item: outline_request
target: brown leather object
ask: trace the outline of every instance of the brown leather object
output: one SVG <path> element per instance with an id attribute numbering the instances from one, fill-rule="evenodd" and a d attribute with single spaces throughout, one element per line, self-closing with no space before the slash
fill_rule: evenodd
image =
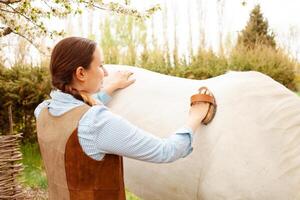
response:
<path id="1" fill-rule="evenodd" d="M 190 104 L 191 106 L 198 102 L 205 102 L 210 103 L 210 105 L 207 113 L 205 117 L 202 122 L 202 123 L 206 125 L 211 122 L 215 115 L 217 107 L 216 101 L 213 95 L 214 94 L 201 94 L 202 89 L 203 90 L 207 90 L 209 91 L 207 87 L 201 87 L 198 89 L 199 93 L 199 94 L 192 95 L 191 98 L 191 102 Z"/>
<path id="2" fill-rule="evenodd" d="M 210 96 L 211 95 L 201 94 L 194 94 L 196 95 L 192 95 L 191 98 L 191 106 L 197 102 L 205 102 L 213 104 L 215 104 L 215 100 L 214 97 Z"/>
<path id="3" fill-rule="evenodd" d="M 59 116 L 52 116 L 49 111 L 47 107 L 42 110 L 37 119 L 37 133 L 39 145 L 47 177 L 48 186 L 49 200 L 70 200 L 70 196 L 67 184 L 65 168 L 65 150 L 66 144 L 69 138 L 78 125 L 78 122 L 83 115 L 90 107 L 84 104 L 84 105 L 76 107 L 65 113 Z"/>
<path id="4" fill-rule="evenodd" d="M 70 199 L 73 200 L 126 200 L 125 193 L 123 173 L 123 160 L 121 156 L 116 155 L 106 154 L 104 158 L 100 161 L 94 160 L 84 153 L 79 143 L 76 129 L 69 138 L 66 145 L 65 154 L 65 167 L 66 171 L 67 183 L 70 193 Z"/>

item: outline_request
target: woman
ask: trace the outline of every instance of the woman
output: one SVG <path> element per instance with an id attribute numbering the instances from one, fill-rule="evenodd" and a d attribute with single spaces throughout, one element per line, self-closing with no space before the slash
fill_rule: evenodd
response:
<path id="1" fill-rule="evenodd" d="M 122 156 L 149 162 L 160 163 L 172 162 L 189 154 L 192 150 L 192 135 L 201 123 L 207 124 L 212 120 L 215 110 L 214 98 L 206 88 L 202 88 L 200 92 L 204 94 L 193 96 L 188 119 L 185 125 L 168 138 L 161 139 L 135 126 L 121 117 L 112 113 L 105 105 L 110 99 L 115 90 L 127 87 L 134 83 L 134 79 L 130 79 L 132 73 L 128 71 L 118 72 L 109 76 L 103 66 L 103 57 L 100 49 L 95 42 L 84 38 L 70 37 L 62 40 L 56 45 L 52 52 L 50 66 L 53 89 L 50 95 L 51 99 L 43 102 L 36 108 L 35 113 L 37 120 L 37 131 L 39 143 L 47 175 L 50 199 L 86 199 L 103 199 L 108 200 L 125 199 Z M 105 75 L 110 80 L 108 85 L 100 91 Z"/>

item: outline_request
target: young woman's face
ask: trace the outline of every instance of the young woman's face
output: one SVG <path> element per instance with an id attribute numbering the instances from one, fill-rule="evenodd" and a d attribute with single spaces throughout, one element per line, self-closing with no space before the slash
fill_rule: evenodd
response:
<path id="1" fill-rule="evenodd" d="M 86 70 L 86 75 L 87 75 L 85 83 L 85 90 L 89 93 L 93 94 L 94 93 L 99 92 L 102 86 L 103 78 L 108 75 L 107 71 L 104 69 L 103 64 L 103 55 L 102 50 L 98 47 L 96 47 L 96 48 L 93 55 L 93 59 L 88 70 Z"/>

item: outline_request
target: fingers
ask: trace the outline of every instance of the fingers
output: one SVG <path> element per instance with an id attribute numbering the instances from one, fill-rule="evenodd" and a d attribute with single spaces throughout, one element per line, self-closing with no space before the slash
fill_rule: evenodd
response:
<path id="1" fill-rule="evenodd" d="M 122 85 L 120 85 L 120 89 L 121 87 L 122 89 L 127 87 L 134 83 L 136 80 L 137 79 L 128 79 L 125 83 L 124 81 Z"/>
<path id="2" fill-rule="evenodd" d="M 118 70 L 117 73 L 119 77 L 119 86 L 120 84 L 119 88 L 123 88 L 122 89 L 127 87 L 132 84 L 136 81 L 134 78 L 130 78 L 134 73 L 130 71 L 126 70 L 121 70 L 123 71 Z"/>
<path id="3" fill-rule="evenodd" d="M 133 72 L 127 72 L 126 74 L 128 79 L 132 74 L 133 76 Z"/>
<path id="4" fill-rule="evenodd" d="M 129 79 L 130 76 L 133 75 L 133 72 L 125 70 L 123 71 L 118 71 L 121 75 L 127 79 Z"/>
<path id="5" fill-rule="evenodd" d="M 119 70 L 116 72 L 122 75 L 127 76 L 128 76 L 128 77 L 133 74 L 133 72 L 126 70 L 121 70 L 123 71 Z"/>
<path id="6" fill-rule="evenodd" d="M 202 86 L 199 90 L 200 95 L 201 94 L 205 94 L 209 95 L 210 93 L 208 89 L 209 88 L 203 87 Z"/>
<path id="7" fill-rule="evenodd" d="M 129 81 L 128 79 L 127 86 L 128 86 L 132 84 L 137 80 L 135 79 L 130 79 Z"/>

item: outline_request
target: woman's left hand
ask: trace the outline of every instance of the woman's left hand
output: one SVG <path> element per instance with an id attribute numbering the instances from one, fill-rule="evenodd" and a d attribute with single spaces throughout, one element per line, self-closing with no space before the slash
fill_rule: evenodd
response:
<path id="1" fill-rule="evenodd" d="M 134 74 L 133 73 L 127 70 L 121 70 L 123 71 L 118 71 L 110 74 L 106 77 L 104 91 L 108 93 L 108 95 L 112 95 L 113 92 L 118 89 L 122 89 L 127 87 L 136 81 L 135 80 L 135 79 L 129 77 Z"/>

